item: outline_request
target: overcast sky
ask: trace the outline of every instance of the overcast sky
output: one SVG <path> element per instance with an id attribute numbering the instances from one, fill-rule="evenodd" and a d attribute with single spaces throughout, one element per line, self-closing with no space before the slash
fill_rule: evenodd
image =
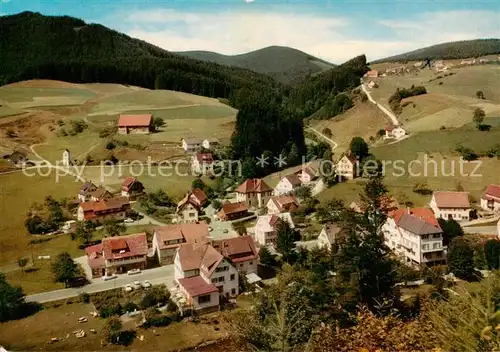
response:
<path id="1" fill-rule="evenodd" d="M 222 1 L 206 0 L 165 0 L 161 1 L 97 0 L 0 0 L 0 14 L 5 15 L 28 10 L 53 15 L 68 15 L 80 18 L 88 22 L 99 23 L 161 47 L 170 51 L 205 50 L 228 54 L 239 54 L 272 45 L 290 46 L 335 63 L 340 63 L 362 53 L 372 60 L 443 42 L 470 39 L 500 37 L 500 1 L 418 1 L 398 1 L 336 0 L 312 1 L 226 0 Z"/>

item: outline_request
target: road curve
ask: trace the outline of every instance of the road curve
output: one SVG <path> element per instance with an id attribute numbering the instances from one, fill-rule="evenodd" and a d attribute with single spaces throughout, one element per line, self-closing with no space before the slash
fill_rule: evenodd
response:
<path id="1" fill-rule="evenodd" d="M 400 123 L 395 114 L 393 113 L 388 109 L 374 100 L 369 91 L 368 91 L 363 83 L 361 83 L 361 87 L 363 91 L 367 96 L 369 101 L 374 104 L 391 119 L 392 123 L 396 126 L 400 125 Z"/>
<path id="2" fill-rule="evenodd" d="M 316 130 L 315 128 L 311 127 L 307 127 L 307 128 L 312 130 L 314 133 L 318 135 L 332 145 L 332 151 L 337 148 L 338 144 L 334 141 L 322 133 Z"/>

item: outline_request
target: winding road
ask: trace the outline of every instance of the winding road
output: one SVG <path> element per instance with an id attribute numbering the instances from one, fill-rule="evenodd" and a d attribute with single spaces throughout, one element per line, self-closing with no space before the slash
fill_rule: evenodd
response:
<path id="1" fill-rule="evenodd" d="M 312 127 L 306 127 L 311 130 L 316 134 L 327 141 L 329 143 L 332 145 L 332 151 L 337 148 L 338 144 L 334 141 L 325 135 L 314 128 Z"/>
<path id="2" fill-rule="evenodd" d="M 395 114 L 393 113 L 388 109 L 374 100 L 370 93 L 362 82 L 361 83 L 361 88 L 365 94 L 366 94 L 369 101 L 374 104 L 391 119 L 392 123 L 396 126 L 400 125 L 400 123 Z"/>

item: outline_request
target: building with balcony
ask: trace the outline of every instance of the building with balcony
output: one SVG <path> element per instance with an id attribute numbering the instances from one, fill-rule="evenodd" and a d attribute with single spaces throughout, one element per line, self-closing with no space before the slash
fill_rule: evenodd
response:
<path id="1" fill-rule="evenodd" d="M 413 266 L 424 264 L 429 265 L 444 264 L 446 261 L 446 248 L 443 244 L 443 232 L 431 209 L 420 208 L 396 210 L 388 217 L 383 229 L 385 244 L 391 249 L 406 263 Z"/>

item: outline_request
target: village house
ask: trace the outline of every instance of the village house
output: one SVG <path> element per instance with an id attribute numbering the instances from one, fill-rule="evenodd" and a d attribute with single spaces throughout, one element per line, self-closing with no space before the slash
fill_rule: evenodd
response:
<path id="1" fill-rule="evenodd" d="M 134 177 L 126 177 L 123 182 L 122 184 L 121 191 L 121 196 L 123 197 L 127 197 L 132 200 L 136 199 L 144 193 L 144 188 L 143 184 Z"/>
<path id="2" fill-rule="evenodd" d="M 104 187 L 100 186 L 90 193 L 90 201 L 94 201 L 94 202 L 107 200 L 113 198 L 113 195 L 107 190 Z"/>
<path id="3" fill-rule="evenodd" d="M 384 139 L 399 139 L 406 135 L 406 131 L 401 127 L 399 126 L 395 126 L 393 127 L 389 127 L 385 128 L 385 134 Z"/>
<path id="4" fill-rule="evenodd" d="M 235 191 L 236 193 L 236 198 L 238 202 L 243 202 L 250 207 L 255 207 L 259 208 L 265 206 L 272 195 L 273 191 L 262 179 L 247 179 L 240 185 L 239 185 Z"/>
<path id="5" fill-rule="evenodd" d="M 275 214 L 287 212 L 294 213 L 298 208 L 298 203 L 296 199 L 293 195 L 288 195 L 284 196 L 275 196 L 270 198 L 266 206 L 268 214 Z"/>
<path id="6" fill-rule="evenodd" d="M 303 185 L 307 185 L 309 184 L 316 179 L 317 179 L 317 171 L 310 166 L 305 166 L 299 170 L 295 172 L 295 173 L 300 180 Z"/>
<path id="7" fill-rule="evenodd" d="M 191 196 L 193 194 L 189 193 L 178 203 L 176 211 L 177 219 L 177 223 L 183 223 L 198 222 L 199 214 L 201 208 L 195 198 Z"/>
<path id="8" fill-rule="evenodd" d="M 183 244 L 177 250 L 174 261 L 174 278 L 181 288 L 183 284 L 182 279 L 200 276 L 206 283 L 215 285 L 220 295 L 227 298 L 239 295 L 239 277 L 237 269 L 220 253 L 211 244 L 205 244 L 201 245 L 195 244 Z"/>
<path id="9" fill-rule="evenodd" d="M 200 208 L 204 206 L 208 203 L 208 198 L 206 194 L 199 188 L 194 188 L 192 191 L 188 192 L 188 196 L 191 200 L 193 202 Z"/>
<path id="10" fill-rule="evenodd" d="M 329 250 L 331 250 L 332 247 L 336 242 L 340 233 L 342 232 L 342 229 L 338 226 L 334 224 L 325 224 L 322 229 L 318 237 L 318 247 L 321 248 L 325 248 Z"/>
<path id="11" fill-rule="evenodd" d="M 358 160 L 352 155 L 344 155 L 338 162 L 336 165 L 336 170 L 337 176 L 341 177 L 348 180 L 352 180 L 358 176 Z"/>
<path id="12" fill-rule="evenodd" d="M 249 235 L 242 236 L 231 238 L 213 241 L 212 246 L 220 253 L 232 263 L 239 272 L 245 275 L 254 273 L 255 275 L 257 272 L 258 262 L 259 258 L 254 239 Z"/>
<path id="13" fill-rule="evenodd" d="M 220 144 L 219 140 L 216 138 L 212 137 L 210 138 L 204 139 L 202 143 L 203 148 L 211 150 L 216 149 Z"/>
<path id="14" fill-rule="evenodd" d="M 274 195 L 277 196 L 283 195 L 290 194 L 302 185 L 301 181 L 297 175 L 295 174 L 291 174 L 284 177 L 279 181 L 274 190 Z"/>
<path id="15" fill-rule="evenodd" d="M 399 255 L 404 262 L 410 265 L 419 265 L 424 264 L 428 265 L 443 264 L 446 262 L 446 248 L 443 244 L 443 232 L 436 218 L 430 209 L 422 208 L 417 208 L 411 209 L 400 209 L 392 213 L 387 219 L 382 229 L 384 233 L 384 238 L 386 245 L 398 255 Z"/>
<path id="16" fill-rule="evenodd" d="M 81 187 L 79 191 L 77 196 L 79 201 L 82 202 L 86 202 L 91 200 L 91 196 L 93 192 L 97 190 L 98 187 L 90 181 L 86 181 Z"/>
<path id="17" fill-rule="evenodd" d="M 155 254 L 158 258 L 160 265 L 172 264 L 173 263 L 176 251 L 182 244 L 203 244 L 207 243 L 209 235 L 208 225 L 204 222 L 198 223 L 174 224 L 155 228 L 153 236 L 153 249 Z"/>
<path id="18" fill-rule="evenodd" d="M 441 218 L 447 220 L 452 219 L 456 221 L 469 221 L 472 208 L 471 208 L 469 200 L 469 192 L 438 191 L 437 191 L 432 194 L 433 195 L 429 205 L 437 218 Z"/>
<path id="19" fill-rule="evenodd" d="M 127 215 L 127 211 L 131 208 L 128 199 L 123 197 L 116 197 L 100 201 L 88 201 L 80 203 L 77 212 L 77 220 L 82 221 L 103 222 L 107 220 L 124 220 Z"/>
<path id="20" fill-rule="evenodd" d="M 256 242 L 261 246 L 274 246 L 276 243 L 277 230 L 280 224 L 284 221 L 288 222 L 291 228 L 295 228 L 292 218 L 290 213 L 281 213 L 277 214 L 271 214 L 259 216 L 256 223 L 254 230 L 254 237 Z"/>
<path id="21" fill-rule="evenodd" d="M 492 184 L 488 185 L 486 190 L 482 196 L 481 199 L 481 208 L 487 211 L 492 211 L 496 212 L 500 211 L 500 185 L 497 185 Z"/>
<path id="22" fill-rule="evenodd" d="M 152 129 L 152 114 L 144 114 L 142 115 L 120 115 L 118 123 L 118 134 L 149 134 Z"/>
<path id="23" fill-rule="evenodd" d="M 245 203 L 241 202 L 235 203 L 227 203 L 222 205 L 220 210 L 217 214 L 218 218 L 222 221 L 229 221 L 239 219 L 244 217 L 248 215 L 248 208 Z"/>
<path id="24" fill-rule="evenodd" d="M 193 173 L 201 174 L 205 175 L 212 172 L 213 168 L 214 161 L 212 153 L 204 153 L 196 152 L 192 157 L 191 165 Z"/>
<path id="25" fill-rule="evenodd" d="M 85 248 L 88 264 L 92 271 L 92 277 L 94 278 L 116 274 L 122 274 L 133 269 L 145 269 L 146 267 L 148 248 L 146 233 L 141 233 L 123 236 L 104 238 L 101 243 L 91 246 Z"/>
<path id="26" fill-rule="evenodd" d="M 198 139 L 192 138 L 183 138 L 182 141 L 182 148 L 187 152 L 192 152 L 198 150 L 202 147 L 202 141 Z"/>
<path id="27" fill-rule="evenodd" d="M 373 78 L 377 78 L 378 76 L 378 71 L 376 70 L 371 70 L 367 72 L 366 71 L 365 77 Z"/>
<path id="28" fill-rule="evenodd" d="M 180 293 L 186 298 L 186 304 L 198 314 L 202 314 L 219 310 L 220 306 L 220 294 L 218 289 L 214 284 L 206 282 L 201 276 L 192 276 L 194 277 L 180 278 L 178 281 Z"/>

